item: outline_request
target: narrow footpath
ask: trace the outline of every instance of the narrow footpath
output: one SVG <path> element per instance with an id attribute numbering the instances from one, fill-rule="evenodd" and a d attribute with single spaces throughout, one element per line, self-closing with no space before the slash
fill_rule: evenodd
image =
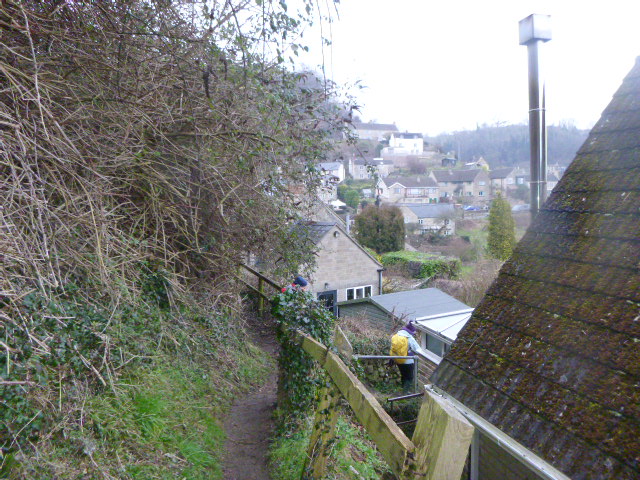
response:
<path id="1" fill-rule="evenodd" d="M 262 386 L 237 399 L 231 408 L 225 420 L 224 427 L 227 437 L 224 460 L 224 480 L 269 480 L 267 461 L 267 453 L 274 426 L 272 416 L 277 401 L 277 368 L 272 368 Z M 266 324 L 261 320 L 256 320 L 256 324 L 249 326 L 253 342 L 258 346 L 268 355 L 276 357 L 278 346 L 272 325 Z"/>

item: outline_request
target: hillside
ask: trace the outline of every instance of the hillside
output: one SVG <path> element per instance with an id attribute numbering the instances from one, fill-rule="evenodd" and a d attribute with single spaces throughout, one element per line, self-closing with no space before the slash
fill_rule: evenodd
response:
<path id="1" fill-rule="evenodd" d="M 314 194 L 318 175 L 307 163 L 328 154 L 333 133 L 341 129 L 340 113 L 328 102 L 333 86 L 287 69 L 280 47 L 303 48 L 284 41 L 298 37 L 304 18 L 287 15 L 285 2 L 264 8 L 245 2 L 138 1 L 74 2 L 27 0 L 2 2 L 3 39 L 0 50 L 0 286 L 0 478 L 221 478 L 222 415 L 237 395 L 264 379 L 270 360 L 248 340 L 244 329 L 250 315 L 237 266 L 248 254 L 259 253 L 277 263 L 276 281 L 290 276 L 300 263 L 312 261 L 311 254 L 289 238 L 290 224 L 300 217 L 296 194 Z"/>
<path id="2" fill-rule="evenodd" d="M 462 131 L 426 138 L 427 142 L 437 147 L 444 152 L 459 152 L 462 159 L 465 163 L 481 156 L 494 168 L 505 166 L 528 165 L 529 159 L 529 133 L 527 125 L 513 125 L 497 126 L 481 125 L 476 130 Z M 589 130 L 581 130 L 569 125 L 548 127 L 548 164 L 568 165 L 575 156 L 578 149 L 586 139 Z"/>

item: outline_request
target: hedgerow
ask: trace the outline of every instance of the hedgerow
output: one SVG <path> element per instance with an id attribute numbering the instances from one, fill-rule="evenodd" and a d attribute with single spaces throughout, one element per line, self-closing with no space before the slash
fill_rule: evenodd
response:
<path id="1" fill-rule="evenodd" d="M 386 267 L 393 266 L 397 266 L 403 269 L 414 278 L 427 279 L 436 277 L 441 278 L 456 278 L 460 272 L 461 264 L 459 259 L 444 257 L 432 254 L 403 250 L 404 251 L 391 252 L 381 255 L 382 264 Z"/>

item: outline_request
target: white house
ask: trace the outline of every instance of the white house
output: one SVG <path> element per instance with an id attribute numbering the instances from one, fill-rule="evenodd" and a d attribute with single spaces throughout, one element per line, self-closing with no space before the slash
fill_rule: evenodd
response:
<path id="1" fill-rule="evenodd" d="M 389 146 L 382 149 L 382 155 L 417 155 L 422 154 L 424 147 L 424 140 L 421 133 L 395 133 L 390 135 Z"/>
<path id="2" fill-rule="evenodd" d="M 344 165 L 340 162 L 325 162 L 318 164 L 323 177 L 332 177 L 337 179 L 337 183 L 344 181 L 345 177 L 345 170 Z"/>

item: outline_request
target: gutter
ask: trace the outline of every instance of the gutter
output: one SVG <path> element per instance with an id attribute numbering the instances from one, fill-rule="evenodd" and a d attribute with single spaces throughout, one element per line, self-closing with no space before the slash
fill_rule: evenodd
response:
<path id="1" fill-rule="evenodd" d="M 509 436 L 479 415 L 451 396 L 444 391 L 434 385 L 425 385 L 425 389 L 439 396 L 448 401 L 476 428 L 519 461 L 532 470 L 539 476 L 546 480 L 572 480 L 567 476 Z M 472 444 L 472 449 L 471 468 L 477 475 L 478 461 L 478 448 Z M 471 480 L 478 480 L 477 476 L 475 478 L 472 476 Z M 474 459 L 473 456 L 473 451 L 477 452 Z"/>

